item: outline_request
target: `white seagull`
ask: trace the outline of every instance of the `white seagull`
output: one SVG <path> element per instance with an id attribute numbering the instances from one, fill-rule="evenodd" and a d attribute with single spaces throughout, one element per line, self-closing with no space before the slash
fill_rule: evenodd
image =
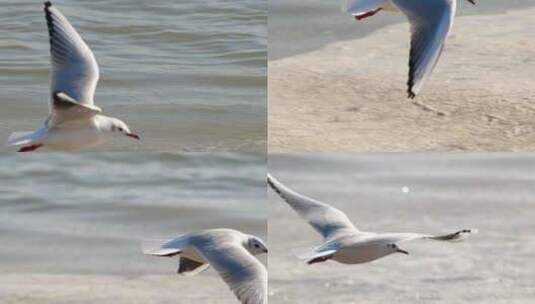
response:
<path id="1" fill-rule="evenodd" d="M 408 97 L 412 99 L 419 93 L 425 81 L 433 71 L 443 50 L 445 41 L 452 27 L 456 9 L 456 0 L 347 0 L 345 11 L 352 15 L 358 20 L 372 16 L 382 10 L 391 11 L 401 11 L 406 15 L 411 25 L 411 44 L 409 64 L 408 93 Z M 466 0 L 471 3 L 475 5 L 475 0 Z"/>
<path id="2" fill-rule="evenodd" d="M 50 40 L 51 66 L 51 89 L 49 103 L 49 115 L 42 127 L 32 132 L 15 132 L 10 135 L 7 145 L 12 146 L 22 146 L 18 152 L 34 151 L 42 146 L 52 150 L 75 150 L 92 147 L 102 143 L 114 133 L 122 134 L 139 140 L 139 136 L 131 132 L 128 126 L 122 121 L 116 118 L 101 115 L 101 109 L 95 105 L 93 99 L 99 76 L 99 68 L 93 53 L 63 14 L 48 1 L 44 3 L 44 8 Z"/>
<path id="3" fill-rule="evenodd" d="M 357 229 L 343 212 L 326 204 L 307 197 L 296 192 L 285 186 L 268 174 L 268 183 L 282 198 L 324 238 L 324 243 L 305 252 L 300 257 L 310 264 L 333 260 L 343 264 L 357 264 L 370 262 L 394 253 L 410 254 L 405 250 L 401 249 L 398 244 L 407 241 L 421 239 L 428 239 L 440 241 L 448 241 L 459 240 L 474 230 L 464 229 L 450 234 L 438 236 L 414 233 L 382 233 L 364 232 Z"/>
<path id="4" fill-rule="evenodd" d="M 179 266 L 177 272 L 184 275 L 192 275 L 207 269 L 211 264 L 234 293 L 240 302 L 244 304 L 267 304 L 267 271 L 263 264 L 253 256 L 268 252 L 267 246 L 260 238 L 230 229 L 214 229 L 185 234 L 166 242 L 158 249 L 144 252 L 146 254 L 164 257 L 170 257 L 179 256 Z"/>

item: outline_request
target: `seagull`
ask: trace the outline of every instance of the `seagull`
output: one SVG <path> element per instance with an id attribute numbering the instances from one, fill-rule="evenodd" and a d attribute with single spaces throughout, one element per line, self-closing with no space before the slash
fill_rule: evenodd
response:
<path id="1" fill-rule="evenodd" d="M 327 204 L 307 197 L 296 192 L 282 184 L 268 173 L 267 180 L 272 189 L 281 196 L 296 213 L 307 221 L 324 239 L 324 244 L 307 250 L 298 256 L 310 265 L 331 260 L 344 264 L 358 264 L 370 262 L 394 253 L 410 254 L 409 252 L 400 248 L 399 243 L 412 240 L 425 239 L 440 241 L 450 241 L 459 240 L 476 230 L 465 229 L 449 234 L 437 236 L 427 234 L 411 233 L 378 233 L 359 231 L 343 212 Z"/>
<path id="2" fill-rule="evenodd" d="M 411 26 L 411 44 L 409 66 L 408 88 L 407 92 L 410 99 L 415 98 L 422 88 L 424 83 L 434 69 L 443 50 L 445 41 L 452 27 L 454 17 L 456 10 L 456 0 L 347 0 L 345 11 L 359 20 L 372 16 L 382 10 L 389 11 L 402 11 L 407 17 Z M 476 4 L 474 0 L 466 0 L 474 5 Z"/>
<path id="3" fill-rule="evenodd" d="M 102 110 L 94 104 L 94 94 L 99 77 L 99 68 L 93 53 L 63 14 L 48 1 L 44 5 L 44 11 L 47 23 L 50 41 L 51 65 L 51 88 L 49 100 L 49 115 L 42 127 L 32 132 L 15 132 L 11 134 L 7 142 L 7 146 L 21 146 L 18 152 L 28 152 L 43 147 L 53 150 L 77 150 L 92 147 L 102 143 L 113 134 L 121 134 L 139 140 L 139 136 L 131 132 L 128 126 L 122 121 L 116 118 L 101 115 Z"/>
<path id="4" fill-rule="evenodd" d="M 193 275 L 201 272 L 212 265 L 242 304 L 267 304 L 267 269 L 253 256 L 269 252 L 267 246 L 260 238 L 230 229 L 213 229 L 185 234 L 164 243 L 159 249 L 147 251 L 144 254 L 163 257 L 170 257 L 179 256 L 179 266 L 177 272 L 183 275 Z"/>

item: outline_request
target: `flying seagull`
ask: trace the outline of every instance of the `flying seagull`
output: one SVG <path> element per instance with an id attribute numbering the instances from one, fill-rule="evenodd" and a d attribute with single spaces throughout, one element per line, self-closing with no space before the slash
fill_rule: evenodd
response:
<path id="1" fill-rule="evenodd" d="M 299 256 L 309 264 L 313 264 L 332 260 L 344 264 L 358 264 L 370 262 L 394 253 L 410 254 L 409 252 L 400 248 L 399 244 L 406 241 L 421 239 L 426 239 L 440 241 L 452 241 L 460 239 L 475 231 L 469 229 L 465 229 L 449 234 L 437 236 L 417 233 L 378 233 L 359 231 L 343 212 L 325 203 L 309 198 L 290 189 L 268 174 L 268 183 L 271 187 L 295 212 L 309 223 L 324 239 L 324 243 L 305 252 Z"/>
<path id="2" fill-rule="evenodd" d="M 183 275 L 194 275 L 206 269 L 211 265 L 231 289 L 242 304 L 267 304 L 267 269 L 253 256 L 269 252 L 267 246 L 260 238 L 230 229 L 214 229 L 185 234 L 164 243 L 159 249 L 146 251 L 146 254 L 163 257 L 179 257 L 179 266 L 177 272 Z"/>
<path id="3" fill-rule="evenodd" d="M 53 150 L 77 150 L 92 147 L 104 142 L 114 134 L 121 134 L 139 140 L 139 136 L 131 132 L 128 126 L 122 121 L 116 118 L 101 115 L 102 110 L 94 104 L 94 94 L 99 76 L 99 68 L 93 53 L 63 14 L 48 1 L 44 3 L 44 11 L 47 23 L 50 41 L 51 65 L 51 89 L 49 99 L 49 114 L 44 124 L 34 132 L 15 132 L 10 135 L 7 145 L 12 146 L 21 146 L 18 152 L 28 152 L 43 147 Z"/>
<path id="4" fill-rule="evenodd" d="M 347 0 L 345 11 L 359 20 L 372 16 L 382 10 L 389 11 L 400 11 L 406 15 L 411 25 L 411 44 L 409 64 L 408 91 L 407 89 L 408 97 L 412 99 L 420 92 L 424 83 L 434 69 L 443 50 L 446 39 L 452 27 L 457 4 L 456 0 Z M 475 0 L 466 0 L 469 2 L 475 5 Z"/>

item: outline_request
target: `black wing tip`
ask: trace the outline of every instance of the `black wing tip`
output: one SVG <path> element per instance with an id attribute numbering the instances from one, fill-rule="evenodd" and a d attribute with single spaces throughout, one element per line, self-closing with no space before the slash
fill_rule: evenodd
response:
<path id="1" fill-rule="evenodd" d="M 45 16 L 46 21 L 49 35 L 49 42 L 52 47 L 52 38 L 54 34 L 54 29 L 52 13 L 49 8 L 53 5 L 52 4 L 50 1 L 46 1 L 44 4 L 44 8 Z"/>
<path id="2" fill-rule="evenodd" d="M 407 92 L 408 93 L 408 97 L 409 99 L 413 99 L 417 96 L 416 95 L 412 90 L 412 88 L 409 88 Z"/>
<path id="3" fill-rule="evenodd" d="M 268 176 L 267 178 L 267 182 L 270 187 L 276 192 L 279 194 L 281 194 L 280 190 L 278 188 L 274 183 L 272 179 Z"/>

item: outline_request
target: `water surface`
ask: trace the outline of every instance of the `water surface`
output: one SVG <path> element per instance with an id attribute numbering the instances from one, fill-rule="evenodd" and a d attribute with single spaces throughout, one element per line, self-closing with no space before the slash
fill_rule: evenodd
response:
<path id="1" fill-rule="evenodd" d="M 49 154 L 41 153 L 28 157 L 6 154 L 0 155 L 0 219 L 0 272 L 16 274 L 32 273 L 53 274 L 143 275 L 148 274 L 173 275 L 177 260 L 145 257 L 141 252 L 143 243 L 151 244 L 186 232 L 214 228 L 232 228 L 258 235 L 265 238 L 267 209 L 265 202 L 265 159 L 262 155 L 248 154 L 196 154 L 186 155 L 131 153 Z"/>
<path id="2" fill-rule="evenodd" d="M 168 0 L 145 1 L 99 0 L 95 1 L 53 1 L 79 32 L 93 51 L 100 66 L 101 78 L 95 95 L 96 103 L 108 115 L 117 117 L 127 122 L 143 139 L 139 145 L 127 140 L 118 140 L 98 150 L 188 151 L 243 151 L 258 151 L 264 149 L 266 140 L 266 23 L 267 5 L 265 0 L 172 1 Z M 0 142 L 4 142 L 12 131 L 32 130 L 43 122 L 47 114 L 49 55 L 48 35 L 41 1 L 4 1 L 0 3 L 0 98 L 2 106 L 0 113 Z"/>
<path id="3" fill-rule="evenodd" d="M 268 46 L 270 59 L 278 59 L 315 50 L 336 41 L 360 38 L 390 24 L 407 21 L 402 14 L 382 12 L 373 17 L 358 22 L 341 11 L 346 1 L 342 0 L 331 1 L 315 0 L 300 1 L 296 0 L 270 0 L 269 15 L 269 41 Z M 458 15 L 497 14 L 502 14 L 511 9 L 521 9 L 535 4 L 532 0 L 513 0 L 509 1 L 493 0 L 479 0 L 476 7 L 464 0 L 459 0 Z M 531 33 L 526 32 L 526 36 Z"/>

